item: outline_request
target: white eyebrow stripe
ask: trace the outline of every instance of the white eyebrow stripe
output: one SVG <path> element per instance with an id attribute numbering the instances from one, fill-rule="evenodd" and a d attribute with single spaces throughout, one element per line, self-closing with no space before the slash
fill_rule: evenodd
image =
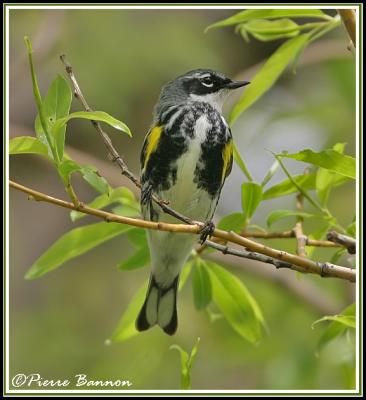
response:
<path id="1" fill-rule="evenodd" d="M 197 77 L 202 78 L 211 77 L 211 74 L 209 73 L 207 73 L 202 75 L 198 74 Z"/>

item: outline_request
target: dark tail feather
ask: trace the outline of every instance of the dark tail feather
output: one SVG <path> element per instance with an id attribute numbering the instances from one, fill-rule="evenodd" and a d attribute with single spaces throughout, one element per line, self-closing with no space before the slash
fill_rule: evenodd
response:
<path id="1" fill-rule="evenodd" d="M 151 276 L 145 301 L 136 320 L 136 329 L 139 331 L 144 331 L 157 324 L 163 329 L 165 333 L 172 335 L 176 332 L 178 323 L 176 306 L 177 300 L 177 293 L 179 278 L 179 274 L 174 280 L 170 287 L 166 288 L 160 288 L 152 275 Z"/>
<path id="2" fill-rule="evenodd" d="M 177 312 L 177 293 L 178 289 L 179 275 L 177 275 L 172 284 L 169 288 L 161 289 L 159 298 L 158 313 L 158 322 L 159 326 L 163 329 L 166 334 L 172 335 L 176 332 L 178 323 Z"/>
<path id="3" fill-rule="evenodd" d="M 157 312 L 158 298 L 159 288 L 156 283 L 153 275 L 151 275 L 147 292 L 145 300 L 137 318 L 135 326 L 138 331 L 143 331 L 148 329 L 157 323 Z M 148 317 L 147 312 L 150 312 Z"/>

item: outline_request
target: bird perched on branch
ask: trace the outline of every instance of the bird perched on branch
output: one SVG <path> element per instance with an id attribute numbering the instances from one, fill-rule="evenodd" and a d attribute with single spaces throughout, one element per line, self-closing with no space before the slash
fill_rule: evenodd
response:
<path id="1" fill-rule="evenodd" d="M 215 211 L 223 184 L 231 171 L 233 158 L 232 135 L 229 127 L 222 114 L 222 104 L 231 90 L 247 85 L 248 81 L 233 81 L 221 73 L 206 69 L 198 69 L 186 73 L 169 82 L 163 87 L 154 111 L 154 117 L 152 126 L 145 138 L 141 154 L 141 179 L 142 187 L 141 206 L 144 219 L 154 221 L 177 223 L 177 219 L 163 212 L 159 206 L 152 201 L 153 194 L 169 202 L 169 207 L 189 218 L 206 222 L 201 238 L 203 242 L 213 228 L 211 220 Z M 176 308 L 179 274 L 197 240 L 197 235 L 148 230 L 148 237 L 152 267 L 149 285 L 145 301 L 136 321 L 136 330 L 143 331 L 157 324 L 169 335 L 174 334 L 177 328 L 177 313 Z"/>

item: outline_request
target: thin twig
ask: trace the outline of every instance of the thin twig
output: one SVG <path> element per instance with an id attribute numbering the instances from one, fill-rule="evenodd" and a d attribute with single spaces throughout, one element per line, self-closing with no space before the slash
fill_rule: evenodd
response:
<path id="1" fill-rule="evenodd" d="M 317 274 L 323 277 L 330 276 L 337 276 L 352 281 L 356 279 L 356 271 L 351 268 L 343 267 L 328 263 L 315 262 L 309 259 L 300 257 L 289 253 L 271 248 L 243 237 L 233 232 L 228 232 L 216 230 L 212 236 L 213 236 L 230 241 L 243 246 L 250 250 L 276 258 L 298 266 L 303 268 L 308 272 Z"/>
<path id="2" fill-rule="evenodd" d="M 226 255 L 227 254 L 233 255 L 239 257 L 253 260 L 274 265 L 277 269 L 284 268 L 290 269 L 302 272 L 307 272 L 302 268 L 297 266 L 280 260 L 275 259 L 275 258 L 263 255 L 259 253 L 246 251 L 244 250 L 240 250 L 223 245 L 216 242 L 210 240 L 206 240 L 207 246 L 215 249 L 221 252 Z"/>
<path id="3" fill-rule="evenodd" d="M 241 234 L 243 237 L 263 239 L 290 238 L 295 238 L 295 234 L 293 230 L 277 232 L 260 231 L 256 231 L 252 232 L 248 231 L 244 232 Z M 321 240 L 309 239 L 306 235 L 306 246 L 325 247 L 342 247 L 341 244 L 326 240 Z"/>
<path id="4" fill-rule="evenodd" d="M 355 9 L 338 9 L 337 11 L 341 18 L 343 24 L 349 36 L 352 41 L 354 47 L 356 47 L 356 16 Z"/>
<path id="5" fill-rule="evenodd" d="M 304 235 L 303 230 L 302 223 L 303 225 L 303 218 L 299 216 L 297 219 L 295 226 L 293 230 L 296 238 L 297 244 L 296 252 L 299 256 L 303 257 L 307 257 L 307 255 L 305 247 L 307 243 L 307 237 Z M 296 207 L 300 212 L 303 208 L 303 197 L 301 193 L 299 193 L 296 197 Z"/>
<path id="6" fill-rule="evenodd" d="M 335 277 L 353 282 L 356 280 L 356 270 L 328 263 L 320 263 L 285 252 L 271 248 L 243 237 L 231 231 L 227 231 L 215 229 L 211 236 L 224 240 L 226 242 L 231 242 L 246 248 L 247 250 L 265 255 L 302 268 L 306 272 L 313 273 L 325 277 Z M 51 203 L 69 209 L 78 211 L 101 218 L 108 222 L 116 222 L 144 228 L 164 231 L 197 234 L 201 233 L 203 222 L 194 225 L 174 224 L 160 222 L 156 222 L 126 217 L 100 210 L 81 204 L 77 207 L 73 203 L 58 199 L 53 197 L 29 188 L 12 181 L 8 181 L 11 187 L 26 193 L 36 200 Z"/>
<path id="7" fill-rule="evenodd" d="M 353 238 L 349 236 L 342 234 L 339 233 L 333 230 L 327 233 L 327 239 L 332 242 L 336 243 L 342 246 L 346 247 L 349 254 L 355 254 L 356 252 L 356 240 Z"/>
<path id="8" fill-rule="evenodd" d="M 141 183 L 129 169 L 126 164 L 113 145 L 111 140 L 106 132 L 101 127 L 98 121 L 90 121 L 101 137 L 109 153 L 109 158 L 119 166 L 121 173 L 134 183 L 137 187 L 141 189 Z M 66 59 L 66 55 L 61 55 L 60 58 L 65 67 L 66 71 L 73 86 L 75 97 L 80 100 L 86 112 L 91 112 L 93 111 L 87 102 L 83 94 L 77 81 L 71 65 Z M 165 200 L 161 199 L 154 195 L 152 195 L 152 200 L 161 207 L 164 212 L 178 219 L 179 220 L 188 224 L 196 224 L 196 222 L 174 210 L 170 208 Z"/>

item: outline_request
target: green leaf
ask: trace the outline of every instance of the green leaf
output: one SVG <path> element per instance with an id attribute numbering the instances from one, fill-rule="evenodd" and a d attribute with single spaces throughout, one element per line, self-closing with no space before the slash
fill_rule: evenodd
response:
<path id="1" fill-rule="evenodd" d="M 121 270 L 132 270 L 140 268 L 146 266 L 150 261 L 150 257 L 149 248 L 147 247 L 142 247 L 137 249 L 137 251 L 125 260 L 118 264 L 118 268 Z"/>
<path id="2" fill-rule="evenodd" d="M 87 182 L 97 191 L 101 193 L 109 193 L 111 189 L 108 183 L 104 178 L 100 176 L 96 168 L 91 166 L 81 166 L 74 161 L 70 159 L 64 159 L 60 164 L 58 168 L 59 173 L 63 180 L 66 185 L 70 182 L 70 177 L 72 173 L 78 172 L 82 175 L 83 179 Z"/>
<path id="3" fill-rule="evenodd" d="M 251 33 L 254 38 L 258 40 L 263 42 L 267 42 L 282 39 L 286 39 L 291 38 L 298 35 L 299 31 L 293 31 L 295 32 L 283 33 L 275 34 L 257 33 L 255 32 Z M 243 36 L 244 29 L 243 27 L 240 32 Z"/>
<path id="4" fill-rule="evenodd" d="M 311 328 L 314 328 L 314 325 L 325 320 L 330 320 L 331 322 L 324 331 L 320 338 L 317 347 L 318 352 L 327 344 L 331 341 L 345 332 L 345 330 L 350 328 L 353 329 L 355 325 L 355 303 L 353 303 L 344 310 L 342 311 L 341 316 L 342 316 L 347 318 L 335 319 L 325 319 L 323 318 L 314 322 Z"/>
<path id="5" fill-rule="evenodd" d="M 245 221 L 245 216 L 244 214 L 239 212 L 235 212 L 226 216 L 221 219 L 217 226 L 219 230 L 220 229 L 230 231 L 239 232 L 243 228 Z"/>
<path id="6" fill-rule="evenodd" d="M 42 256 L 38 258 L 27 273 L 26 275 L 26 279 L 33 279 L 38 278 L 48 272 L 60 266 L 66 262 L 109 240 L 128 231 L 130 226 L 117 223 L 111 223 L 102 222 L 98 223 L 76 228 L 68 232 L 62 236 L 42 254 Z"/>
<path id="7" fill-rule="evenodd" d="M 269 170 L 261 183 L 262 188 L 271 180 L 275 173 L 278 169 L 280 165 L 278 161 L 279 160 L 275 160 L 273 164 L 271 166 Z"/>
<path id="8" fill-rule="evenodd" d="M 193 262 L 194 261 L 190 260 L 186 262 L 186 263 L 183 267 L 180 274 L 179 284 L 178 291 L 180 292 L 183 288 L 187 281 L 193 266 Z"/>
<path id="9" fill-rule="evenodd" d="M 292 194 L 298 192 L 297 188 L 290 179 L 286 179 L 281 182 L 273 186 L 264 192 L 263 196 L 263 200 L 267 200 Z M 304 190 L 314 190 L 316 187 L 316 173 L 310 173 L 305 175 L 304 174 L 296 175 L 292 177 L 295 182 L 299 186 Z M 341 175 L 335 175 L 333 183 L 334 186 L 338 186 L 349 180 L 348 178 Z"/>
<path id="10" fill-rule="evenodd" d="M 139 333 L 135 327 L 135 322 L 138 314 L 144 302 L 148 286 L 148 281 L 146 281 L 142 287 L 137 291 L 130 301 L 126 309 L 116 327 L 109 340 L 113 342 L 119 342 L 124 341 L 131 338 L 135 336 Z"/>
<path id="11" fill-rule="evenodd" d="M 38 139 L 30 136 L 20 136 L 14 138 L 10 140 L 9 145 L 9 155 L 22 154 L 38 154 L 46 157 L 50 160 L 53 160 L 49 155 L 48 151 L 48 147 L 44 144 Z"/>
<path id="12" fill-rule="evenodd" d="M 297 211 L 293 210 L 275 210 L 268 215 L 267 220 L 267 226 L 270 227 L 277 221 L 286 217 L 291 217 L 295 216 L 296 217 L 307 218 L 314 217 L 315 215 L 304 212 Z"/>
<path id="13" fill-rule="evenodd" d="M 42 131 L 42 135 L 39 137 L 42 142 L 48 146 L 49 152 L 49 156 L 57 163 L 59 162 L 58 155 L 53 142 L 53 138 L 51 137 L 48 129 L 49 125 L 47 122 L 47 119 L 45 115 L 43 102 L 39 88 L 34 66 L 33 61 L 33 51 L 32 46 L 30 40 L 27 36 L 24 36 L 24 40 L 27 48 L 28 53 L 28 57 L 32 82 L 33 92 L 36 105 L 38 110 L 39 116 L 38 120 L 39 120 L 38 128 Z"/>
<path id="14" fill-rule="evenodd" d="M 137 247 L 144 247 L 148 245 L 147 236 L 146 230 L 142 228 L 137 228 L 135 227 L 129 231 L 127 235 L 129 241 Z"/>
<path id="15" fill-rule="evenodd" d="M 299 25 L 290 19 L 286 18 L 282 18 L 284 19 L 279 19 L 274 21 L 263 19 L 253 19 L 246 23 L 245 26 L 246 30 L 252 33 L 273 34 L 286 33 L 300 30 L 299 29 Z"/>
<path id="16" fill-rule="evenodd" d="M 50 86 L 42 104 L 42 110 L 48 132 L 51 132 L 51 143 L 55 146 L 59 159 L 62 160 L 64 151 L 65 133 L 66 127 L 64 126 L 59 129 L 54 125 L 57 119 L 68 116 L 72 100 L 72 92 L 66 80 L 59 74 L 53 81 Z M 41 121 L 39 112 L 35 121 L 35 128 L 37 136 L 42 142 L 48 146 L 48 142 Z"/>
<path id="17" fill-rule="evenodd" d="M 300 31 L 299 25 L 290 19 L 281 19 L 273 21 L 262 19 L 254 19 L 242 25 L 240 29 L 241 33 L 245 32 L 245 35 L 248 31 L 254 37 L 259 40 L 264 41 L 269 41 L 286 38 L 290 38 L 296 36 Z"/>
<path id="18" fill-rule="evenodd" d="M 91 112 L 81 111 L 72 113 L 66 117 L 57 120 L 55 124 L 55 129 L 59 129 L 66 124 L 69 120 L 77 118 L 97 121 L 104 122 L 116 129 L 121 131 L 125 133 L 130 136 L 132 135 L 127 125 L 111 116 L 107 113 L 102 111 L 93 111 Z"/>
<path id="19" fill-rule="evenodd" d="M 255 343 L 259 341 L 262 334 L 261 325 L 265 323 L 258 305 L 248 290 L 238 278 L 223 268 L 211 262 L 210 261 L 208 270 L 210 275 L 212 287 L 212 298 L 232 328 L 241 336 L 250 342 Z"/>
<path id="20" fill-rule="evenodd" d="M 202 310 L 206 308 L 211 301 L 212 296 L 211 285 L 209 274 L 206 269 L 207 268 L 204 261 L 199 258 L 197 258 L 194 264 L 193 272 L 192 283 L 194 302 L 195 306 L 197 310 Z"/>
<path id="21" fill-rule="evenodd" d="M 138 206 L 122 205 L 118 205 L 112 209 L 112 212 L 121 216 L 130 217 L 139 217 L 140 215 L 140 210 Z"/>
<path id="22" fill-rule="evenodd" d="M 355 316 L 340 315 L 337 315 L 333 316 L 326 316 L 316 321 L 312 324 L 312 328 L 315 324 L 326 321 L 336 321 L 336 322 L 344 325 L 347 327 L 354 328 L 355 330 L 356 326 L 356 321 Z"/>
<path id="23" fill-rule="evenodd" d="M 332 264 L 336 264 L 340 258 L 342 256 L 348 253 L 347 250 L 348 249 L 342 248 L 340 249 L 338 249 L 332 256 L 329 262 Z"/>
<path id="24" fill-rule="evenodd" d="M 170 348 L 172 350 L 176 350 L 180 353 L 181 361 L 181 389 L 186 390 L 191 389 L 191 372 L 192 366 L 198 350 L 198 345 L 201 339 L 198 337 L 196 342 L 189 356 L 179 345 L 175 344 L 171 345 Z"/>
<path id="25" fill-rule="evenodd" d="M 216 28 L 238 24 L 249 21 L 253 19 L 262 19 L 291 18 L 319 18 L 325 20 L 332 20 L 332 18 L 323 13 L 321 10 L 313 9 L 315 10 L 307 9 L 250 9 L 248 10 L 242 11 L 224 20 L 216 22 L 208 27 L 205 31 L 206 31 L 212 28 Z"/>
<path id="26" fill-rule="evenodd" d="M 48 150 L 48 154 L 51 159 L 54 159 L 52 150 L 50 146 L 45 133 L 44 132 L 41 122 L 39 114 L 37 114 L 35 121 L 35 130 L 37 138 L 46 146 Z M 51 143 L 53 146 L 54 141 L 52 136 L 50 136 Z"/>
<path id="27" fill-rule="evenodd" d="M 82 175 L 85 181 L 89 183 L 94 189 L 100 193 L 109 193 L 110 189 L 110 185 L 109 184 L 104 177 L 100 176 L 98 171 L 95 167 L 89 166 L 82 166 L 80 170 L 80 172 Z"/>
<path id="28" fill-rule="evenodd" d="M 321 204 L 324 206 L 327 204 L 330 192 L 333 186 L 334 186 L 333 181 L 337 181 L 337 176 L 335 172 L 323 168 L 319 168 L 316 177 L 316 188 L 317 194 Z M 346 143 L 338 143 L 333 146 L 333 150 L 338 152 L 342 154 L 344 152 L 344 148 Z"/>
<path id="29" fill-rule="evenodd" d="M 54 122 L 58 119 L 65 117 L 69 114 L 69 112 L 72 100 L 72 92 L 66 79 L 62 75 L 57 75 L 51 84 L 45 97 L 43 101 L 45 114 L 50 122 Z"/>
<path id="30" fill-rule="evenodd" d="M 55 125 L 56 120 L 67 116 L 69 113 L 72 100 L 72 92 L 65 78 L 60 75 L 58 75 L 51 84 L 43 103 L 43 110 L 52 134 L 58 155 L 60 160 L 62 160 L 64 151 L 65 137 L 66 126 L 63 126 L 58 129 Z"/>
<path id="31" fill-rule="evenodd" d="M 244 91 L 240 99 L 233 109 L 229 118 L 230 124 L 234 123 L 242 112 L 243 112 L 262 96 L 266 91 L 270 89 L 289 63 L 295 59 L 299 51 L 302 50 L 309 40 L 309 34 L 303 34 L 291 39 L 290 39 L 280 46 L 268 59 L 264 65 L 251 81 L 251 83 Z"/>
<path id="32" fill-rule="evenodd" d="M 284 153 L 276 156 L 290 158 L 294 159 L 308 163 L 330 170 L 347 177 L 355 179 L 356 177 L 356 159 L 350 156 L 344 155 L 332 149 L 328 149 L 320 152 L 314 152 L 310 149 L 306 149 L 294 154 L 290 154 Z"/>
<path id="33" fill-rule="evenodd" d="M 262 199 L 262 186 L 256 183 L 252 182 L 247 182 L 242 184 L 242 204 L 243 212 L 246 221 L 250 220 Z"/>
<path id="34" fill-rule="evenodd" d="M 295 193 L 298 191 L 295 185 L 288 179 L 286 179 L 273 186 L 264 192 L 263 196 L 263 200 L 266 200 L 284 196 Z M 302 174 L 293 176 L 294 181 L 305 190 L 315 189 L 316 174 L 311 173 L 306 175 Z"/>
<path id="35" fill-rule="evenodd" d="M 58 167 L 58 171 L 63 180 L 66 185 L 70 180 L 70 175 L 75 172 L 80 172 L 81 168 L 81 166 L 74 161 L 70 159 L 66 159 L 62 161 Z"/>
<path id="36" fill-rule="evenodd" d="M 112 204 L 118 203 L 123 205 L 127 205 L 131 206 L 138 207 L 138 204 L 132 192 L 128 188 L 124 187 L 119 187 L 111 190 L 109 194 L 105 193 L 98 196 L 91 202 L 87 204 L 90 207 L 98 209 L 102 209 Z M 86 216 L 86 214 L 73 210 L 70 214 L 71 220 L 74 222 Z"/>
<path id="37" fill-rule="evenodd" d="M 267 229 L 265 229 L 259 225 L 255 224 L 249 224 L 248 226 L 247 224 L 247 229 L 256 229 L 254 230 L 264 233 L 268 232 L 265 230 Z"/>
<path id="38" fill-rule="evenodd" d="M 175 344 L 174 344 L 170 346 L 170 350 L 176 350 L 180 353 L 181 365 L 181 389 L 186 390 L 191 388 L 190 376 L 190 372 L 188 368 L 189 358 L 189 356 L 187 352 L 182 349 L 179 345 Z"/>

